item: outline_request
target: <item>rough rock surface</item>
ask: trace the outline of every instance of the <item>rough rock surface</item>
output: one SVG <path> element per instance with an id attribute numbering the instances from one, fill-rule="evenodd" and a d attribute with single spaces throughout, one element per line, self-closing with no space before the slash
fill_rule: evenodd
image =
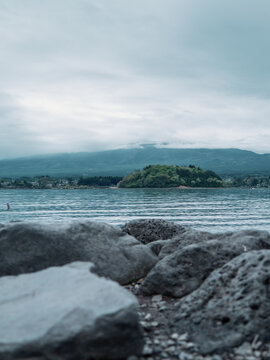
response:
<path id="1" fill-rule="evenodd" d="M 256 335 L 261 340 L 265 342 L 270 340 L 270 250 L 260 250 L 247 252 L 235 258 L 219 269 L 215 270 L 199 288 L 191 294 L 181 299 L 176 310 L 175 324 L 179 332 L 188 332 L 191 337 L 199 347 L 202 353 L 210 353 L 216 351 L 230 351 L 233 347 L 241 344 L 245 341 L 252 341 Z"/>
<path id="2" fill-rule="evenodd" d="M 158 259 L 153 252 L 134 238 L 125 233 L 116 227 L 101 223 L 87 221 L 82 223 L 54 224 L 18 223 L 7 225 L 0 229 L 0 276 L 7 275 L 18 275 L 16 274 L 38 271 L 51 266 L 60 266 L 75 261 L 92 261 L 95 265 L 94 271 L 99 275 L 108 277 L 122 284 L 128 283 L 134 279 L 144 277 L 154 265 Z"/>
<path id="3" fill-rule="evenodd" d="M 25 274 L 17 276 L 7 276 L 0 278 L 0 312 L 1 316 L 0 327 L 0 360 L 21 359 L 76 359 L 120 359 L 125 358 L 131 354 L 140 354 L 143 344 L 142 330 L 140 326 L 137 311 L 137 299 L 113 281 L 100 278 L 89 271 L 92 264 L 84 262 L 76 262 L 60 267 L 54 267 L 30 274 Z"/>
<path id="4" fill-rule="evenodd" d="M 270 342 L 261 341 L 260 337 L 256 334 L 251 341 L 246 341 L 240 345 L 223 352 L 208 354 L 202 354 L 196 343 L 196 339 L 192 340 L 188 333 L 180 331 L 174 326 L 176 312 L 179 300 L 159 295 L 155 295 L 151 297 L 145 296 L 138 296 L 140 307 L 139 313 L 141 320 L 141 324 L 144 330 L 145 344 L 141 356 L 130 356 L 127 360 L 270 360 Z M 133 294 L 141 281 L 141 280 L 126 286 Z"/>
<path id="5" fill-rule="evenodd" d="M 176 251 L 172 254 L 165 257 L 159 261 L 146 277 L 139 288 L 138 293 L 146 295 L 159 294 L 176 297 L 181 297 L 186 295 L 197 289 L 212 271 L 222 266 L 233 258 L 244 252 L 252 250 L 270 249 L 270 233 L 263 231 L 252 231 L 242 231 L 229 234 L 227 233 L 222 236 L 218 234 L 218 240 L 211 240 L 188 246 Z"/>
<path id="6" fill-rule="evenodd" d="M 183 227 L 172 222 L 160 219 L 139 219 L 126 223 L 122 228 L 123 231 L 133 236 L 141 242 L 145 244 L 158 240 L 163 240 L 170 239 L 177 235 L 185 232 L 186 228 Z"/>
<path id="7" fill-rule="evenodd" d="M 151 242 L 145 245 L 156 255 L 159 256 L 160 253 L 163 247 L 167 244 L 171 243 L 174 240 L 172 239 L 169 239 L 165 240 L 158 240 Z"/>
<path id="8" fill-rule="evenodd" d="M 181 234 L 177 235 L 172 239 L 171 240 L 166 242 L 162 247 L 159 253 L 159 258 L 163 258 L 168 255 L 189 245 L 191 245 L 196 244 L 226 236 L 230 236 L 234 233 L 230 232 L 223 234 L 218 234 L 206 232 L 203 232 L 192 229 L 187 229 L 187 231 Z"/>

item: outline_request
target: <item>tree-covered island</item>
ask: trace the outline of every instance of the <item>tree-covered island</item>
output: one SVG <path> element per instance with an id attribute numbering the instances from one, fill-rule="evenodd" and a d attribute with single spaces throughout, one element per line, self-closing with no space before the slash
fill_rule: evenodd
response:
<path id="1" fill-rule="evenodd" d="M 204 170 L 193 165 L 185 166 L 154 165 L 149 165 L 141 170 L 137 170 L 129 175 L 126 176 L 119 182 L 118 187 L 123 188 L 161 188 L 185 186 L 188 187 L 225 187 L 224 183 L 220 177 L 217 174 L 210 170 Z"/>

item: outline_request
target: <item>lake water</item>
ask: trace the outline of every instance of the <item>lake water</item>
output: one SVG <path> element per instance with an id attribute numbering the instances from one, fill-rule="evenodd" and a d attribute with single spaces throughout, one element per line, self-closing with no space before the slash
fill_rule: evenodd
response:
<path id="1" fill-rule="evenodd" d="M 0 190 L 0 223 L 16 220 L 20 220 L 40 222 L 51 222 L 72 221 L 88 219 L 106 222 L 112 224 L 122 224 L 133 219 L 146 218 L 160 218 L 177 222 L 181 225 L 212 232 L 255 228 L 270 231 L 270 189 L 234 189 L 196 189 L 190 190 L 168 189 L 96 189 L 74 190 Z M 6 211 L 6 202 L 10 202 L 11 211 Z"/>

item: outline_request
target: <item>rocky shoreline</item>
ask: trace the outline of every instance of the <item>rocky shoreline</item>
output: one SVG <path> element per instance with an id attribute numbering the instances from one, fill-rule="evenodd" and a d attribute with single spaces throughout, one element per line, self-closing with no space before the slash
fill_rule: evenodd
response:
<path id="1" fill-rule="evenodd" d="M 171 222 L 153 219 L 131 221 L 120 228 L 101 223 L 88 222 L 60 224 L 34 224 L 20 222 L 0 225 L 0 360 L 81 360 L 98 359 L 159 360 L 164 359 L 193 360 L 225 360 L 230 359 L 243 360 L 270 359 L 270 233 L 254 230 L 215 234 L 188 229 Z"/>

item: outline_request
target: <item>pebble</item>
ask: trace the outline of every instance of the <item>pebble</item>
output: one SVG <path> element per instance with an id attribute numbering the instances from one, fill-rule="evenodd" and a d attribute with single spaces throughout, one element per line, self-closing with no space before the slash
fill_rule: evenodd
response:
<path id="1" fill-rule="evenodd" d="M 252 348 L 255 349 L 259 349 L 262 345 L 262 343 L 263 342 L 259 341 L 257 342 L 253 344 L 252 343 Z"/>
<path id="2" fill-rule="evenodd" d="M 162 300 L 162 295 L 154 295 L 152 298 L 152 302 L 161 302 Z"/>
<path id="3" fill-rule="evenodd" d="M 186 353 L 187 352 L 181 352 L 179 355 L 179 360 L 194 360 L 194 355 Z"/>
<path id="4" fill-rule="evenodd" d="M 234 350 L 235 353 L 239 355 L 242 355 L 251 354 L 252 350 L 251 349 L 251 345 L 248 343 L 246 342 L 244 343 L 240 346 Z"/>
<path id="5" fill-rule="evenodd" d="M 212 360 L 222 360 L 222 357 L 218 355 L 213 355 L 212 358 Z"/>
<path id="6" fill-rule="evenodd" d="M 147 345 L 144 345 L 142 353 L 144 355 L 150 355 L 154 352 L 153 351 L 150 346 L 146 344 Z"/>
<path id="7" fill-rule="evenodd" d="M 150 313 L 149 313 L 145 315 L 144 319 L 147 321 L 151 320 L 152 317 Z"/>
<path id="8" fill-rule="evenodd" d="M 178 340 L 181 341 L 186 341 L 188 338 L 188 334 L 186 333 L 179 335 Z"/>

